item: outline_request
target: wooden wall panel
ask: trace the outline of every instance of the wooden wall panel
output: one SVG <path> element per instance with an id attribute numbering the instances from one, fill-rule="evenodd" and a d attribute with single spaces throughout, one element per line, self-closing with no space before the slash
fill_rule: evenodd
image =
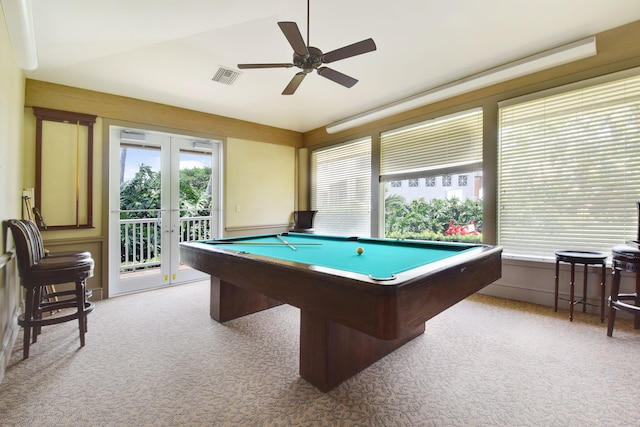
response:
<path id="1" fill-rule="evenodd" d="M 25 107 L 40 107 L 81 112 L 105 118 L 166 127 L 181 130 L 190 133 L 196 132 L 223 137 L 233 137 L 241 139 L 298 147 L 302 146 L 302 134 L 298 132 L 196 111 L 120 96 L 28 79 L 26 82 Z"/>

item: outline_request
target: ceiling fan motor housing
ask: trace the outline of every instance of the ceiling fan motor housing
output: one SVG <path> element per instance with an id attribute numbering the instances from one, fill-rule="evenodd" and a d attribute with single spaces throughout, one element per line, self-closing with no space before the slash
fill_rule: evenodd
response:
<path id="1" fill-rule="evenodd" d="M 323 62 L 322 59 L 323 54 L 321 50 L 314 47 L 310 46 L 306 49 L 308 49 L 309 54 L 304 56 L 296 53 L 293 54 L 293 62 L 295 66 L 303 70 L 307 74 L 311 72 L 321 66 Z"/>

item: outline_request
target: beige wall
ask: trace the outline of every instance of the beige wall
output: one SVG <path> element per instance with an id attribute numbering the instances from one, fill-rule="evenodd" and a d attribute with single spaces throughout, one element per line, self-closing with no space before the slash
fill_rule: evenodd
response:
<path id="1" fill-rule="evenodd" d="M 21 217 L 22 174 L 23 138 L 23 112 L 25 79 L 22 70 L 16 67 L 1 8 L 0 9 L 0 220 L 4 220 Z M 6 259 L 4 234 L 3 236 L 3 249 L 0 254 L 0 310 L 0 381 L 1 381 L 18 332 L 17 323 L 17 317 L 19 313 L 21 294 L 14 261 Z"/>
<path id="2" fill-rule="evenodd" d="M 292 147 L 229 138 L 225 147 L 224 168 L 224 227 L 225 235 L 230 236 L 276 231 L 286 231 L 291 220 L 291 215 L 295 208 L 295 172 L 296 150 Z"/>

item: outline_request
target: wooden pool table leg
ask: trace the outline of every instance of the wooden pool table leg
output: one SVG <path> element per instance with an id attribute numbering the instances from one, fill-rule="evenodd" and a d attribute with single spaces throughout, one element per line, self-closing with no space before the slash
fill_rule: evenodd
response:
<path id="1" fill-rule="evenodd" d="M 382 340 L 331 321 L 322 316 L 307 310 L 301 310 L 300 343 L 300 373 L 301 377 L 322 391 L 326 393 L 359 372 L 423 333 L 426 329 L 424 324 L 412 330 L 405 336 L 392 340 Z"/>
<path id="2" fill-rule="evenodd" d="M 211 276 L 210 315 L 213 319 L 219 322 L 223 322 L 280 305 L 284 303 L 252 291 L 245 289 Z"/>

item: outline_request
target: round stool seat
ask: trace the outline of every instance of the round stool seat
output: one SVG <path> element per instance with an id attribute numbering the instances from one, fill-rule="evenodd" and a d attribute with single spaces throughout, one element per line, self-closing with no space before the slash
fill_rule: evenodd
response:
<path id="1" fill-rule="evenodd" d="M 640 250 L 636 247 L 625 245 L 618 245 L 612 248 L 612 254 L 614 258 L 619 257 L 625 258 L 631 261 L 640 261 Z"/>
<path id="2" fill-rule="evenodd" d="M 48 257 L 41 259 L 36 263 L 27 271 L 21 271 L 20 275 L 26 286 L 33 286 L 57 284 L 75 281 L 77 277 L 88 278 L 93 276 L 94 262 L 92 258 L 63 257 Z"/>
<path id="3" fill-rule="evenodd" d="M 588 251 L 560 250 L 555 252 L 556 258 L 561 261 L 569 263 L 590 264 L 600 264 L 606 259 L 608 255 L 602 252 Z"/>
<path id="4" fill-rule="evenodd" d="M 45 258 L 64 257 L 87 258 L 92 258 L 92 254 L 87 251 L 68 251 L 54 252 L 50 252 L 45 250 Z"/>

